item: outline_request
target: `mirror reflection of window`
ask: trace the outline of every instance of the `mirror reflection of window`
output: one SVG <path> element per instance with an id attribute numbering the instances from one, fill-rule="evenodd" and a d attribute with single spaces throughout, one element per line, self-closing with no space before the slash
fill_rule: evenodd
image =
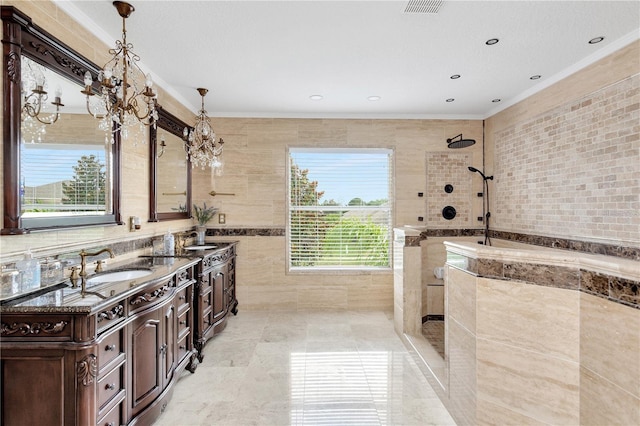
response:
<path id="1" fill-rule="evenodd" d="M 187 170 L 188 164 L 183 140 L 179 137 L 165 130 L 158 127 L 157 141 L 157 151 L 158 155 L 157 162 L 157 211 L 167 213 L 180 213 L 186 211 L 187 195 Z M 161 145 L 164 141 L 164 147 Z"/>
<path id="2" fill-rule="evenodd" d="M 80 86 L 23 56 L 22 82 L 23 111 L 21 118 L 20 205 L 23 219 L 105 215 L 112 214 L 112 145 L 105 142 L 105 133 L 99 130 L 95 119 L 87 113 Z M 29 115 L 23 107 L 31 93 L 38 83 L 47 93 L 41 99 L 40 120 Z M 62 101 L 59 118 L 50 125 L 40 121 L 50 122 L 56 107 L 50 103 L 59 95 Z"/>

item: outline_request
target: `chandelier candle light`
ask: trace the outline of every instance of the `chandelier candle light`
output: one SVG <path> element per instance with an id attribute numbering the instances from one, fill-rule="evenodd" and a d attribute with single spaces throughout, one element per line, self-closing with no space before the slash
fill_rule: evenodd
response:
<path id="1" fill-rule="evenodd" d="M 111 143 L 114 143 L 114 135 L 119 129 L 122 137 L 127 138 L 129 126 L 137 125 L 142 129 L 146 126 L 155 125 L 158 115 L 155 105 L 156 95 L 152 88 L 153 82 L 150 74 L 144 74 L 137 63 L 141 58 L 133 52 L 133 45 L 126 40 L 126 20 L 135 9 L 131 4 L 120 1 L 112 2 L 122 19 L 122 40 L 116 40 L 116 48 L 108 50 L 113 57 L 98 74 L 97 78 L 100 83 L 100 92 L 96 95 L 92 90 L 93 78 L 90 72 L 86 72 L 84 78 L 85 89 L 81 92 L 86 95 L 86 104 L 88 112 L 96 118 L 101 120 L 100 129 L 106 132 L 111 132 Z"/>
<path id="2" fill-rule="evenodd" d="M 59 108 L 65 105 L 61 103 L 61 89 L 58 85 L 55 92 L 55 100 L 50 103 L 56 107 L 55 114 L 43 119 L 39 116 L 43 109 L 44 104 L 48 99 L 48 93 L 44 88 L 46 82 L 43 72 L 37 68 L 35 71 L 32 71 L 35 88 L 32 89 L 29 95 L 24 94 L 24 97 L 22 111 L 29 116 L 36 119 L 43 124 L 53 124 L 59 119 Z M 27 68 L 31 69 L 30 63 L 27 63 Z"/>
<path id="3" fill-rule="evenodd" d="M 188 146 L 189 157 L 193 167 L 200 166 L 203 170 L 208 166 L 215 170 L 217 175 L 221 174 L 222 166 L 220 159 L 223 149 L 224 140 L 221 138 L 216 143 L 216 135 L 211 125 L 210 120 L 204 107 L 204 98 L 209 89 L 201 88 L 197 88 L 202 100 L 202 105 L 196 117 L 195 125 L 190 129 L 185 127 L 183 134 Z"/>

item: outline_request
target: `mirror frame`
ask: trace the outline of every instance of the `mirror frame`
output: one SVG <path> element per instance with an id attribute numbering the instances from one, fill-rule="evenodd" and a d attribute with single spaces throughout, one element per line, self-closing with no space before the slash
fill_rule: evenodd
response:
<path id="1" fill-rule="evenodd" d="M 91 226 L 124 225 L 121 219 L 121 182 L 120 135 L 118 131 L 114 136 L 115 141 L 112 148 L 113 162 L 112 201 L 112 211 L 104 215 L 94 216 L 84 216 L 75 220 L 75 224 L 60 223 L 39 227 L 25 228 L 21 217 L 20 194 L 21 90 L 21 55 L 42 64 L 72 81 L 78 83 L 80 88 L 84 86 L 84 73 L 88 71 L 95 75 L 100 71 L 99 67 L 44 30 L 33 23 L 30 17 L 12 6 L 1 6 L 1 15 L 3 30 L 3 175 L 4 182 L 3 205 L 3 227 L 0 233 L 4 235 L 17 235 L 26 234 L 34 230 L 47 230 Z M 99 83 L 94 81 L 93 90 L 98 93 Z"/>
<path id="2" fill-rule="evenodd" d="M 157 129 L 152 125 L 149 132 L 150 160 L 150 217 L 149 222 L 155 222 L 168 220 L 191 219 L 191 197 L 192 169 L 190 161 L 187 158 L 186 167 L 187 171 L 186 208 L 186 212 L 159 212 L 157 209 L 157 174 L 158 170 L 157 159 Z M 189 127 L 187 124 L 157 104 L 156 106 L 158 114 L 157 126 L 170 133 L 177 136 L 180 140 L 184 141 L 183 130 Z M 187 155 L 185 150 L 185 156 Z"/>

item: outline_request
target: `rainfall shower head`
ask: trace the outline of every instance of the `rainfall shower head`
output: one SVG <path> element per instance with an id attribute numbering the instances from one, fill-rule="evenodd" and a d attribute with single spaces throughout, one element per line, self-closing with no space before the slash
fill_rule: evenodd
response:
<path id="1" fill-rule="evenodd" d="M 463 148 L 465 148 L 473 145 L 477 142 L 473 139 L 463 139 L 462 133 L 452 138 L 447 138 L 448 148 L 454 149 Z"/>
<path id="2" fill-rule="evenodd" d="M 486 176 L 479 170 L 469 165 L 468 170 L 472 172 L 476 172 L 480 174 L 485 181 L 488 180 L 493 180 L 493 176 Z"/>

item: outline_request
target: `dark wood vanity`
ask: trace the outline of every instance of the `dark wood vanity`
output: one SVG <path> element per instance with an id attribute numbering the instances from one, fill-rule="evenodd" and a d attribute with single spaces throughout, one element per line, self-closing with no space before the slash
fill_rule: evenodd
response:
<path id="1" fill-rule="evenodd" d="M 221 332 L 226 326 L 229 313 L 236 314 L 238 302 L 236 298 L 235 285 L 235 273 L 236 243 L 230 243 L 225 246 L 220 245 L 218 250 L 211 252 L 202 252 L 202 260 L 198 265 L 198 283 L 196 289 L 196 311 L 194 339 L 199 361 L 203 360 L 203 349 L 207 341 L 216 334 Z"/>
<path id="2" fill-rule="evenodd" d="M 2 389 L 2 424 L 7 426 L 45 424 L 76 425 L 121 425 L 150 424 L 163 412 L 171 397 L 174 385 L 185 369 L 194 372 L 204 357 L 202 351 L 207 341 L 225 328 L 229 314 L 238 312 L 235 291 L 235 243 L 216 243 L 216 249 L 198 250 L 174 257 L 145 257 L 134 260 L 136 268 L 148 268 L 153 272 L 144 278 L 88 287 L 85 293 L 64 283 L 44 294 L 0 306 L 1 323 L 0 330 Z"/>
<path id="3" fill-rule="evenodd" d="M 144 269 L 145 276 L 89 284 L 91 277 L 81 277 L 82 286 L 77 287 L 69 280 L 41 289 L 32 294 L 17 293 L 0 302 L 0 424 L 4 426 L 49 425 L 102 425 L 106 426 L 152 424 L 169 403 L 175 384 L 185 369 L 193 373 L 204 357 L 203 349 L 207 341 L 224 329 L 230 312 L 236 314 L 235 273 L 236 243 L 215 243 L 216 248 L 181 252 L 176 256 L 144 256 L 126 261 L 128 268 Z M 55 139 L 55 128 L 46 132 L 50 145 L 76 153 L 78 144 L 87 145 L 90 135 L 99 135 L 98 150 L 111 159 L 104 205 L 99 203 L 99 214 L 67 215 L 38 206 L 38 214 L 22 215 L 31 208 L 23 202 L 21 147 L 23 137 L 22 118 L 22 71 L 29 62 L 76 85 L 77 93 L 83 93 L 85 71 L 96 77 L 101 68 L 33 23 L 30 17 L 11 6 L 1 6 L 3 30 L 3 172 L 4 185 L 2 235 L 10 235 L 83 226 L 123 225 L 120 210 L 120 134 L 115 132 L 113 144 L 103 144 L 104 133 L 91 115 L 61 114 L 60 125 L 67 119 L 71 127 L 58 126 L 61 140 Z M 191 219 L 191 166 L 185 158 L 181 135 L 186 124 L 159 105 L 158 126 L 150 131 L 151 182 L 150 222 Z M 158 171 L 171 170 L 181 185 L 175 193 Z M 86 90 L 97 94 L 99 83 L 95 80 Z M 149 247 L 152 237 L 136 247 Z M 69 135 L 83 135 L 77 141 Z"/>

